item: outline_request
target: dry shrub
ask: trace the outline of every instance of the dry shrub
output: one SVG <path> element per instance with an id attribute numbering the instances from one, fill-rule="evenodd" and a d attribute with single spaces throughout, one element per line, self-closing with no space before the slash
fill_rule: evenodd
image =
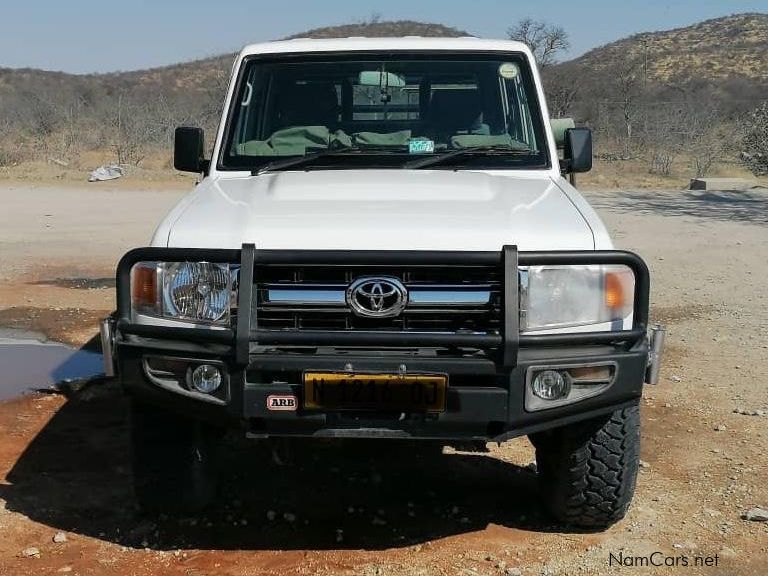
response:
<path id="1" fill-rule="evenodd" d="M 742 144 L 742 150 L 740 157 L 743 164 L 756 176 L 764 176 L 768 175 L 768 102 L 767 101 L 747 115 L 744 121 L 745 132 Z"/>

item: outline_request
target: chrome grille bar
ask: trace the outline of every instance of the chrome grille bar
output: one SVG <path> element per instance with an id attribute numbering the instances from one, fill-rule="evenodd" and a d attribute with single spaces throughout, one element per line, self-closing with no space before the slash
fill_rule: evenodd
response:
<path id="1" fill-rule="evenodd" d="M 279 285 L 265 285 L 259 289 L 259 305 L 265 308 L 291 308 L 295 307 L 300 309 L 321 307 L 346 308 L 346 286 L 334 285 Z M 429 286 L 407 285 L 409 296 L 408 308 L 429 307 L 485 307 L 491 304 L 494 291 L 490 285 L 477 285 Z"/>

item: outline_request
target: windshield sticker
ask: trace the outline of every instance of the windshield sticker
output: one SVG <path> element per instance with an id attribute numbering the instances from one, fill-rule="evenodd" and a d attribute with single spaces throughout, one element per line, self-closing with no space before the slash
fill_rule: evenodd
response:
<path id="1" fill-rule="evenodd" d="M 517 64 L 513 63 L 502 63 L 499 68 L 499 76 L 505 79 L 511 80 L 517 77 L 519 73 L 519 68 Z"/>
<path id="2" fill-rule="evenodd" d="M 411 139 L 409 142 L 409 153 L 414 154 L 433 153 L 435 149 L 435 145 L 434 141 L 426 138 L 419 139 Z"/>

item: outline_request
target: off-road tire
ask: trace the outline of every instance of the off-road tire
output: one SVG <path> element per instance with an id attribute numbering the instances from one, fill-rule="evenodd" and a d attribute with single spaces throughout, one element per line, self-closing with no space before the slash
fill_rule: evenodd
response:
<path id="1" fill-rule="evenodd" d="M 220 448 L 224 432 L 220 429 L 135 400 L 131 404 L 130 422 L 133 475 L 135 496 L 142 511 L 149 514 L 185 514 L 197 512 L 209 505 L 216 497 Z"/>
<path id="2" fill-rule="evenodd" d="M 633 497 L 639 465 L 640 433 L 639 406 L 633 406 L 614 412 L 607 416 L 565 426 L 554 430 L 532 435 L 531 440 L 535 447 L 540 490 L 547 509 L 558 522 L 569 526 L 589 529 L 604 528 L 624 518 Z"/>

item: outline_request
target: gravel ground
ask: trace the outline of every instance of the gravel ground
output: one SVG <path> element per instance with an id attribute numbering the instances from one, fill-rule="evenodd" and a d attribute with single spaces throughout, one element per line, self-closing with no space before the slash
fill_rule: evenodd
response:
<path id="1" fill-rule="evenodd" d="M 642 404 L 643 432 L 642 464 L 635 501 L 626 519 L 602 534 L 563 532 L 538 511 L 532 450 L 524 438 L 490 448 L 489 453 L 466 453 L 430 447 L 359 443 L 343 446 L 320 444 L 297 450 L 288 465 L 278 466 L 257 446 L 237 441 L 225 471 L 226 480 L 221 504 L 203 518 L 145 520 L 137 514 L 131 495 L 125 404 L 112 383 L 93 386 L 78 394 L 29 396 L 0 403 L 0 575 L 41 574 L 158 574 L 194 576 L 218 574 L 511 575 L 636 573 L 648 557 L 663 565 L 640 568 L 642 574 L 717 574 L 762 576 L 768 572 L 768 523 L 760 520 L 768 503 L 768 394 L 766 388 L 768 345 L 768 306 L 765 283 L 768 272 L 768 190 L 747 193 L 599 191 L 586 194 L 611 228 L 618 247 L 637 251 L 647 260 L 653 273 L 652 316 L 668 325 L 668 347 L 660 387 L 647 387 Z M 180 193 L 55 189 L 0 188 L 0 325 L 42 332 L 81 345 L 93 335 L 96 317 L 113 306 L 112 268 L 125 249 L 146 242 L 160 213 L 173 203 Z"/>

